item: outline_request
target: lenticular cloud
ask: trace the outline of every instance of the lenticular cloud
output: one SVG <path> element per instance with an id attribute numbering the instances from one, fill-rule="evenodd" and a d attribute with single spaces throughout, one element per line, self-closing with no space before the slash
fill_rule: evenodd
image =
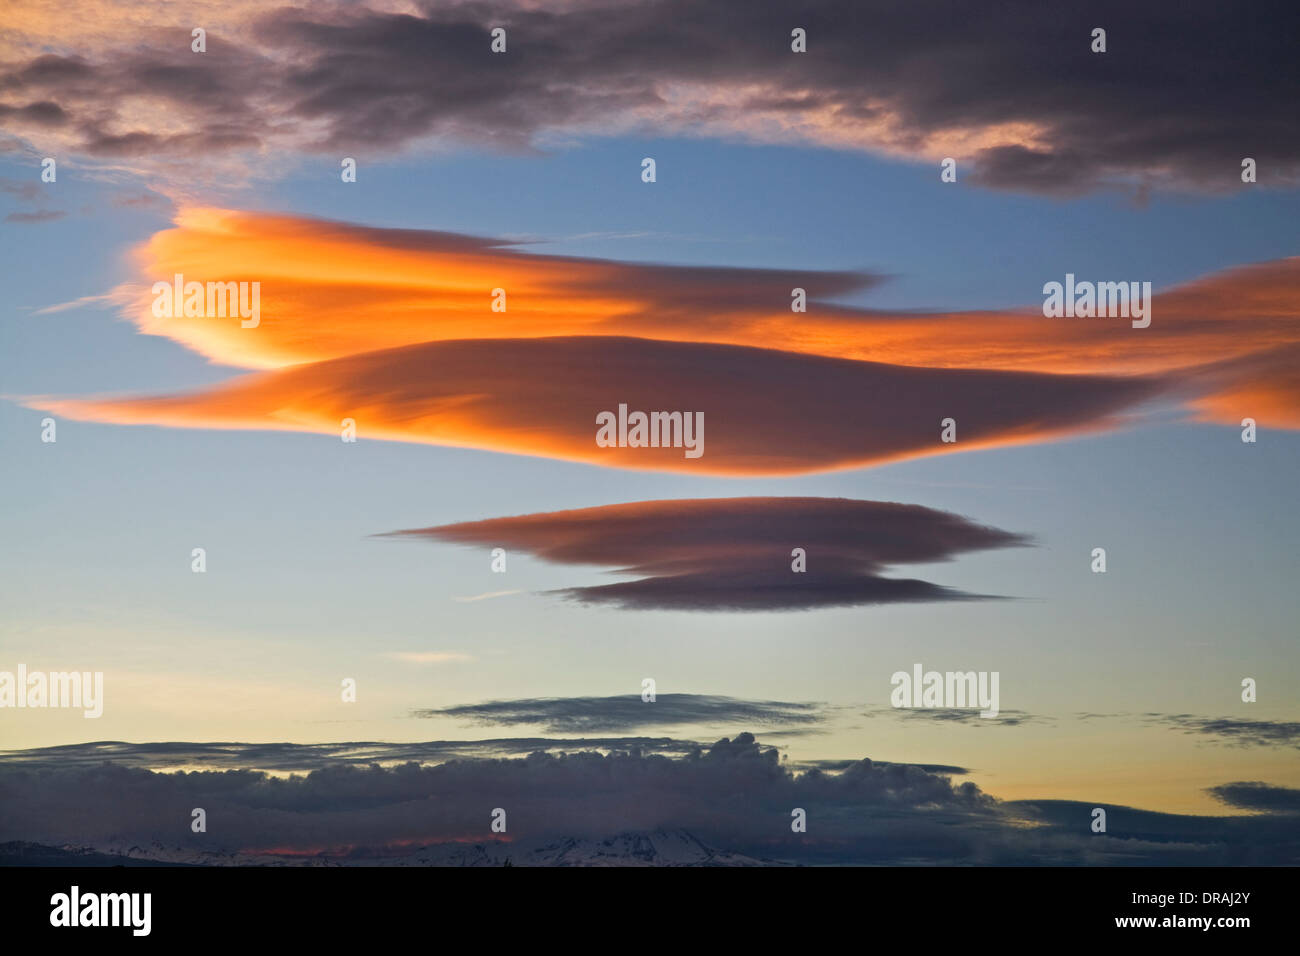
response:
<path id="1" fill-rule="evenodd" d="M 963 517 L 915 505 L 845 499 L 764 497 L 650 501 L 494 519 L 399 531 L 389 535 L 519 550 L 556 563 L 610 566 L 635 580 L 605 585 L 565 589 L 561 594 L 583 603 L 629 609 L 771 611 L 985 597 L 922 581 L 885 577 L 881 572 L 890 565 L 944 561 L 971 551 L 1028 545 L 1027 537 L 974 523 Z"/>

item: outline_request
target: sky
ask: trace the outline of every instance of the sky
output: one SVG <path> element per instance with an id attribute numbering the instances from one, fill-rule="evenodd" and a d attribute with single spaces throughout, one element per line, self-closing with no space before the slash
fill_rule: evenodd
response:
<path id="1" fill-rule="evenodd" d="M 324 793 L 339 785 L 311 745 L 346 744 L 330 754 L 363 776 L 414 759 L 455 809 L 457 840 L 493 787 L 437 776 L 452 751 L 507 781 L 533 833 L 581 826 L 554 807 L 592 768 L 572 756 L 539 784 L 519 758 L 533 750 L 672 760 L 655 820 L 602 807 L 601 826 L 691 825 L 756 855 L 783 856 L 765 836 L 696 812 L 715 768 L 732 759 L 765 768 L 747 794 L 783 807 L 790 788 L 839 826 L 886 791 L 891 807 L 1031 819 L 1061 845 L 978 847 L 979 860 L 1073 860 L 1093 807 L 1136 808 L 1172 820 L 1242 817 L 1227 846 L 1295 842 L 1300 664 L 1295 638 L 1300 442 L 1297 72 L 1277 34 L 1284 7 L 1265 4 L 1245 23 L 1202 3 L 1179 13 L 996 4 L 976 23 L 957 7 L 745 4 L 406 4 L 245 5 L 20 3 L 0 43 L 0 397 L 5 505 L 0 511 L 0 669 L 103 671 L 104 711 L 0 710 L 0 773 L 14 810 L 0 838 L 106 845 L 112 832 L 189 840 L 188 817 L 167 825 L 131 817 L 126 793 L 151 792 L 170 771 L 308 773 Z M 1000 673 L 1001 717 L 891 707 L 891 675 L 914 666 Z M 703 410 L 705 450 L 600 447 L 594 415 L 618 407 Z M 261 283 L 261 320 L 155 315 L 152 284 L 174 275 Z M 1044 283 L 1149 281 L 1153 322 L 1043 316 Z M 116 761 L 124 815 L 84 830 L 54 813 L 106 755 Z M 339 825 L 338 844 L 425 839 L 395 810 Z M 1125 833 L 1087 859 L 1174 862 Z M 284 849 L 249 818 L 229 846 Z M 58 769 L 68 789 L 53 796 L 23 773 L 29 765 Z M 948 859 L 922 835 L 885 860 Z M 507 51 L 489 51 L 495 23 L 507 23 Z M 808 52 L 790 50 L 790 28 L 804 26 Z M 791 288 L 807 289 L 807 313 L 791 312 Z M 1089 51 L 1097 24 L 1108 26 L 1106 52 Z M 808 572 L 791 572 L 791 549 L 806 549 Z M 1242 157 L 1257 159 L 1257 181 L 1242 182 Z M 940 441 L 945 416 L 956 418 L 957 442 Z"/>

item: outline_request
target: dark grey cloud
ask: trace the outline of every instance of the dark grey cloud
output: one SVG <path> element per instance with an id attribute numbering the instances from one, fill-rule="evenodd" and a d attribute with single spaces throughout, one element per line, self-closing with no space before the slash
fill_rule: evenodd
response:
<path id="1" fill-rule="evenodd" d="M 0 121 L 7 120 L 25 120 L 40 126 L 56 126 L 67 122 L 67 115 L 56 103 L 44 101 L 32 103 L 21 107 L 14 107 L 0 103 Z"/>
<path id="2" fill-rule="evenodd" d="M 1099 802 L 1059 800 L 1022 800 L 1003 803 L 1000 807 L 1012 817 L 1040 828 L 1051 837 L 1090 829 L 1094 807 L 1106 809 L 1106 835 L 1092 834 L 1093 845 L 1085 837 L 1073 862 L 1100 865 L 1275 865 L 1300 859 L 1300 830 L 1293 819 L 1282 816 L 1199 816 L 1164 813 Z M 1007 863 L 1032 863 L 1032 852 L 1014 860 L 1008 855 Z M 1067 849 L 1059 856 L 1060 862 L 1072 862 Z"/>
<path id="3" fill-rule="evenodd" d="M 606 731 L 634 731 L 642 728 L 681 725 L 716 725 L 736 723 L 759 726 L 811 725 L 823 720 L 823 712 L 818 704 L 746 700 L 717 695 L 671 693 L 657 695 L 654 701 L 643 701 L 639 695 L 501 700 L 416 711 L 418 717 L 454 717 L 478 724 L 540 726 L 550 734 L 583 734 Z"/>
<path id="4" fill-rule="evenodd" d="M 566 589 L 559 592 L 584 604 L 605 604 L 623 609 L 642 610 L 742 611 L 781 611 L 896 603 L 986 599 L 994 596 L 970 594 L 917 579 L 902 579 L 820 572 L 801 579 L 768 570 L 766 574 L 749 569 L 714 573 L 649 578 L 606 585 Z"/>
<path id="5" fill-rule="evenodd" d="M 1165 725 L 1188 734 L 1208 737 L 1219 743 L 1245 747 L 1250 746 L 1300 748 L 1300 722 L 1244 719 L 1225 717 L 1212 718 L 1186 714 L 1169 714 L 1149 713 L 1142 716 L 1149 722 Z"/>
<path id="6" fill-rule="evenodd" d="M 810 0 L 795 7 L 772 0 L 604 0 L 525 10 L 493 0 L 419 4 L 415 14 L 379 13 L 358 5 L 271 8 L 231 38 L 209 32 L 207 54 L 195 56 L 169 31 L 133 31 L 118 44 L 81 55 L 46 54 L 0 68 L 2 110 L 37 127 L 74 127 L 81 148 L 96 155 L 188 154 L 262 146 L 288 133 L 308 147 L 347 154 L 395 149 L 425 137 L 515 151 L 534 149 L 550 134 L 631 127 L 640 133 L 689 133 L 835 143 L 928 157 L 940 147 L 974 170 L 966 181 L 1014 190 L 1069 194 L 1119 182 L 1142 191 L 1154 184 L 1226 189 L 1238 186 L 1241 158 L 1257 158 L 1261 183 L 1295 183 L 1300 165 L 1300 131 L 1293 119 L 1300 81 L 1294 49 L 1297 10 L 1287 0 L 1262 0 L 1245 9 L 1211 0 L 1165 5 L 1099 0 L 1084 7 L 1028 1 L 975 5 L 946 0 L 867 4 L 852 0 Z M 118 104 L 140 95 L 158 98 L 189 124 L 181 131 L 144 128 L 123 132 Z M 808 53 L 790 53 L 790 32 L 795 25 L 808 31 Z M 508 53 L 492 54 L 488 30 L 507 27 Z M 1108 52 L 1090 52 L 1090 31 L 1099 25 L 1108 31 Z"/>
<path id="7" fill-rule="evenodd" d="M 1042 715 L 1037 715 L 1014 709 L 1001 709 L 995 718 L 982 718 L 978 706 L 966 709 L 952 708 L 908 707 L 900 708 L 888 707 L 866 712 L 862 715 L 870 717 L 879 714 L 889 714 L 904 720 L 927 721 L 942 723 L 963 723 L 981 726 L 1017 726 L 1027 724 L 1054 723 L 1054 718 Z"/>
<path id="8" fill-rule="evenodd" d="M 215 742 L 137 742 L 103 741 L 0 752 L 0 769 L 94 768 L 106 764 L 146 770 L 169 770 L 181 767 L 220 770 L 244 769 L 277 772 L 307 772 L 344 763 L 386 765 L 409 762 L 440 763 L 448 760 L 517 757 L 539 752 L 634 750 L 646 754 L 684 754 L 699 750 L 701 742 L 662 737 L 624 736 L 567 738 L 522 737 L 404 743 L 380 742 L 343 742 L 322 744 Z"/>
<path id="9" fill-rule="evenodd" d="M 1208 788 L 1207 792 L 1222 802 L 1234 808 L 1273 813 L 1300 813 L 1300 789 L 1280 786 L 1275 786 L 1260 782 L 1243 782 L 1230 783 Z"/>
<path id="10" fill-rule="evenodd" d="M 28 119 L 41 131 L 54 127 L 71 129 L 77 149 L 92 156 L 114 158 L 170 154 L 190 156 L 258 147 L 265 144 L 275 120 L 260 95 L 274 92 L 284 79 L 271 58 L 240 43 L 229 43 L 216 36 L 209 37 L 207 54 L 192 54 L 188 42 L 178 44 L 175 31 L 146 32 L 143 37 L 133 30 L 133 42 L 125 49 L 105 50 L 101 58 L 45 53 L 21 63 L 0 64 L 0 119 L 11 126 Z M 166 121 L 149 126 L 137 111 L 129 121 L 119 111 L 125 97 L 145 96 L 167 106 Z M 145 128 L 123 129 L 144 121 Z"/>
<path id="11" fill-rule="evenodd" d="M 839 772 L 847 769 L 859 761 L 847 759 L 822 759 L 816 760 L 792 761 L 787 764 L 791 769 L 800 770 L 817 769 L 830 772 Z M 951 765 L 918 763 L 914 764 L 905 763 L 899 764 L 882 761 L 873 761 L 874 766 L 880 767 L 895 766 L 916 767 L 924 772 L 948 776 L 970 774 L 970 769 Z M 764 739 L 769 738 L 772 734 L 764 733 Z"/>
<path id="12" fill-rule="evenodd" d="M 823 736 L 832 732 L 828 729 L 823 727 L 809 726 L 804 726 L 797 729 L 789 730 L 779 730 L 763 729 L 762 734 L 765 740 L 800 739 L 817 736 Z"/>
<path id="13" fill-rule="evenodd" d="M 1026 536 L 976 524 L 960 516 L 915 505 L 842 499 L 792 498 L 733 498 L 649 501 L 485 520 L 389 533 L 529 552 L 551 562 L 616 566 L 619 573 L 642 576 L 631 582 L 565 589 L 560 592 L 581 602 L 633 609 L 709 610 L 789 610 L 901 602 L 983 598 L 923 581 L 882 577 L 881 569 L 894 564 L 944 561 L 969 551 L 1027 545 Z M 793 572 L 791 552 L 804 548 L 807 571 Z"/>
<path id="14" fill-rule="evenodd" d="M 371 848 L 376 854 L 418 838 L 430 844 L 492 839 L 489 824 L 494 807 L 507 809 L 510 839 L 589 838 L 666 828 L 691 832 L 709 844 L 767 857 L 770 849 L 798 851 L 800 841 L 789 828 L 791 807 L 824 814 L 823 826 L 843 837 L 856 831 L 885 829 L 862 815 L 867 807 L 886 817 L 922 810 L 921 829 L 938 831 L 938 822 L 989 817 L 994 802 L 970 783 L 953 786 L 946 777 L 906 766 L 875 767 L 869 760 L 856 762 L 836 775 L 814 770 L 797 776 L 781 765 L 777 750 L 762 746 L 748 733 L 672 757 L 629 749 L 611 752 L 535 753 L 521 759 L 457 758 L 432 766 L 411 763 L 385 768 L 356 761 L 315 770 L 305 776 L 277 777 L 246 770 L 162 774 L 106 763 L 93 767 L 29 769 L 0 766 L 1 841 L 21 840 L 56 846 L 72 844 L 102 851 L 156 845 L 181 854 L 236 856 L 243 862 L 287 848 L 299 852 L 345 846 Z M 208 811 L 208 834 L 190 833 L 189 809 L 198 806 Z"/>
<path id="15" fill-rule="evenodd" d="M 493 864 L 505 860 L 557 864 L 695 862 L 1058 864 L 1149 864 L 1296 863 L 1300 858 L 1296 827 L 1284 816 L 1192 817 L 1109 807 L 1107 835 L 1090 833 L 1092 803 L 1059 801 L 998 802 L 970 782 L 954 784 L 947 773 L 866 759 L 797 772 L 749 733 L 705 745 L 687 744 L 674 756 L 633 747 L 602 752 L 533 753 L 522 758 L 454 757 L 432 766 L 412 761 L 384 768 L 368 761 L 364 751 L 303 775 L 275 776 L 250 769 L 165 773 L 105 761 L 95 765 L 37 765 L 0 760 L 0 859 L 74 857 L 82 849 L 102 857 L 75 857 L 89 863 L 140 859 L 201 863 L 411 863 Z M 507 811 L 507 833 L 498 840 L 489 829 L 494 808 Z M 807 833 L 791 832 L 791 811 L 797 807 L 807 813 Z M 207 833 L 192 833 L 190 810 L 206 809 Z M 205 745 L 174 743 L 175 751 L 202 749 Z"/>

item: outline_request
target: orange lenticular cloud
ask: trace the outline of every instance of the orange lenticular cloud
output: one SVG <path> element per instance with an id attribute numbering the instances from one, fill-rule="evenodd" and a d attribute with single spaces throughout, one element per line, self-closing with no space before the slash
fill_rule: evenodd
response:
<path id="1" fill-rule="evenodd" d="M 338 435 L 344 419 L 354 420 L 359 436 L 524 454 L 613 467 L 729 475 L 781 475 L 857 467 L 928 454 L 1043 441 L 1114 427 L 1151 399 L 1182 402 L 1199 420 L 1236 424 L 1248 416 L 1264 427 L 1300 428 L 1300 257 L 1236 268 L 1155 294 L 1147 304 L 1150 327 L 1134 329 L 1127 318 L 1045 318 L 1041 309 L 893 314 L 830 304 L 830 300 L 880 281 L 866 274 L 632 264 L 520 252 L 501 241 L 431 231 L 383 229 L 298 217 L 191 207 L 136 252 L 142 283 L 119 291 L 140 331 L 171 338 L 219 362 L 259 371 L 189 394 L 117 398 L 30 398 L 27 405 L 89 421 L 202 428 L 294 430 Z M 244 328 L 240 316 L 154 314 L 152 284 L 172 286 L 176 274 L 193 283 L 259 282 L 260 319 Z M 700 454 L 689 454 L 690 436 L 651 447 L 598 440 L 599 415 L 627 412 L 676 412 L 705 422 Z M 957 419 L 959 441 L 940 443 L 940 423 Z M 808 312 L 791 311 L 793 288 L 807 290 Z M 504 312 L 491 309 L 495 289 L 506 296 Z"/>
<path id="2" fill-rule="evenodd" d="M 190 394 L 124 399 L 33 399 L 27 404 L 71 417 L 104 422 L 210 428 L 298 430 L 338 435 L 343 419 L 355 420 L 358 436 L 526 454 L 613 467 L 726 475 L 778 475 L 847 468 L 952 450 L 940 441 L 940 420 L 958 413 L 962 449 L 1043 440 L 1113 424 L 1124 411 L 1159 393 L 1164 384 L 1153 379 L 1047 375 L 1026 372 L 915 368 L 744 347 L 597 336 L 424 343 L 248 375 Z M 683 412 L 683 425 L 660 447 L 608 447 L 597 444 L 598 416 L 624 405 L 630 410 Z M 702 415 L 704 430 L 686 434 L 684 419 Z"/>
<path id="3" fill-rule="evenodd" d="M 380 229 L 301 217 L 190 207 L 178 212 L 175 227 L 157 233 L 134 254 L 141 283 L 133 286 L 128 315 L 144 333 L 169 337 L 220 363 L 249 368 L 271 368 L 431 341 L 603 334 L 762 345 L 757 329 L 744 330 L 779 303 L 789 312 L 791 277 L 836 295 L 867 285 L 871 278 L 851 273 L 779 272 L 724 268 L 659 266 L 530 254 L 509 249 L 504 241 L 422 230 Z M 242 327 L 239 317 L 157 317 L 152 310 L 154 282 L 172 283 L 178 273 L 188 282 L 259 281 L 261 323 L 254 329 Z M 505 291 L 504 311 L 493 311 L 494 289 Z"/>
<path id="4" fill-rule="evenodd" d="M 1235 268 L 1154 294 L 1152 326 L 1135 330 L 1123 319 L 1044 318 L 1039 302 L 1022 310 L 890 313 L 831 304 L 832 299 L 873 287 L 880 279 L 862 273 L 668 266 L 542 255 L 511 248 L 508 242 L 433 231 L 374 228 L 297 216 L 193 207 L 180 210 L 174 227 L 157 233 L 135 254 L 139 278 L 128 314 L 143 332 L 170 337 L 220 363 L 263 370 L 432 341 L 605 335 L 758 347 L 919 367 L 1021 370 L 1063 374 L 1154 375 L 1183 369 L 1204 391 L 1190 400 L 1202 418 L 1221 422 L 1266 415 L 1274 426 L 1300 427 L 1300 389 L 1281 371 L 1262 381 L 1245 371 L 1276 365 L 1268 356 L 1300 342 L 1300 257 Z M 262 319 L 256 328 L 242 328 L 238 317 L 156 317 L 151 310 L 153 282 L 171 282 L 177 273 L 189 281 L 259 281 Z M 1192 369 L 1241 358 L 1240 375 L 1224 370 L 1198 380 Z M 1045 275 L 1026 283 L 1026 299 L 1039 296 L 1042 283 L 1065 278 Z M 806 289 L 808 312 L 791 312 L 793 288 Z M 492 311 L 495 289 L 505 292 L 505 311 Z M 1079 276 L 1081 280 L 1138 278 Z"/>

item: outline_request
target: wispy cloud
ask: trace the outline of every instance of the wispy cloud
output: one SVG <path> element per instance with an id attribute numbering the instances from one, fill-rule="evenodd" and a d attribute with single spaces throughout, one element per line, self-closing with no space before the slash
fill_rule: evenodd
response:
<path id="1" fill-rule="evenodd" d="M 959 709 L 955 708 L 907 707 L 903 708 L 879 708 L 864 713 L 863 716 L 871 717 L 879 715 L 892 716 L 902 720 L 948 724 L 958 723 L 979 727 L 1002 726 L 1019 726 L 1029 724 L 1050 724 L 1055 722 L 1055 718 L 1013 709 L 1004 709 L 999 711 L 996 719 L 981 718 L 979 708 Z"/>
<path id="2" fill-rule="evenodd" d="M 30 180 L 24 181 L 0 177 L 0 192 L 17 197 L 20 201 L 29 202 L 38 201 L 43 195 L 40 183 Z"/>
<path id="3" fill-rule="evenodd" d="M 522 590 L 501 590 L 499 591 L 485 592 L 480 594 L 468 596 L 459 596 L 452 599 L 461 603 L 471 603 L 524 593 Z"/>
<path id="4" fill-rule="evenodd" d="M 20 224 L 35 224 L 56 221 L 66 217 L 66 211 L 58 210 L 37 210 L 28 212 L 15 212 L 5 215 L 5 221 Z"/>
<path id="5" fill-rule="evenodd" d="M 1275 747 L 1300 748 L 1300 722 L 1222 717 L 1205 717 L 1188 714 L 1147 714 L 1143 716 L 1147 722 L 1165 725 L 1191 735 L 1206 737 L 1217 743 L 1246 747 Z"/>
<path id="6" fill-rule="evenodd" d="M 542 698 L 489 701 L 470 705 L 460 705 L 416 711 L 416 717 L 449 717 L 487 725 L 526 725 L 542 727 L 548 734 L 584 734 L 608 732 L 630 732 L 647 728 L 692 725 L 715 727 L 731 724 L 765 727 L 815 724 L 823 719 L 822 708 L 815 704 L 748 700 L 716 695 L 672 693 L 659 695 L 651 702 L 637 696 Z"/>
<path id="7" fill-rule="evenodd" d="M 70 301 L 59 303 L 33 310 L 32 315 L 41 315 L 54 314 L 87 306 L 103 304 L 122 304 L 122 296 L 121 292 L 111 292 L 106 294 L 85 296 Z"/>

